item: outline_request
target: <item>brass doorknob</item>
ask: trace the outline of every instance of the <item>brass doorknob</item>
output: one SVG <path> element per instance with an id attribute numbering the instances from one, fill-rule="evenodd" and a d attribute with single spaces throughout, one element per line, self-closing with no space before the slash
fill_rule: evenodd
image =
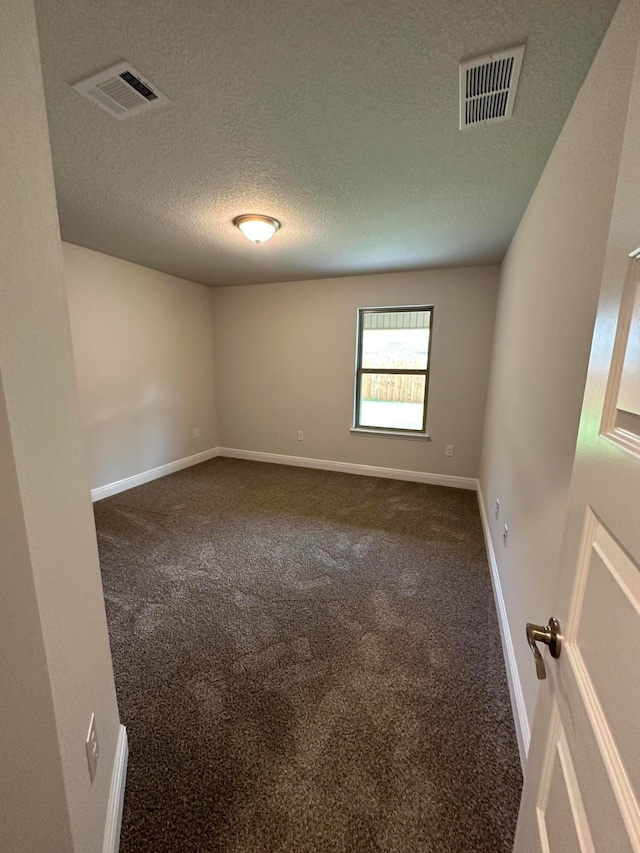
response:
<path id="1" fill-rule="evenodd" d="M 541 642 L 548 646 L 552 657 L 556 659 L 560 656 L 562 645 L 562 639 L 560 631 L 560 625 L 557 619 L 550 617 L 548 625 L 544 626 L 527 623 L 526 628 L 527 641 L 532 651 L 535 661 L 537 678 L 541 680 L 546 679 L 546 671 L 544 661 L 540 652 L 537 646 L 537 642 Z"/>

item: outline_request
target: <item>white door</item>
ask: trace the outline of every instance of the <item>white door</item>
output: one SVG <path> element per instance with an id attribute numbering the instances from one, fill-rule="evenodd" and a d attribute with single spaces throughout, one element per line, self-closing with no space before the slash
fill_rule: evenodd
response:
<path id="1" fill-rule="evenodd" d="M 558 618 L 563 639 L 559 657 L 554 660 L 547 645 L 540 644 L 547 679 L 541 681 L 514 853 L 569 853 L 591 851 L 602 853 L 640 853 L 640 93 L 639 65 L 637 61 L 614 206 L 570 493 L 559 580 L 552 613 L 530 614 L 531 621 L 546 625 L 550 616 Z"/>

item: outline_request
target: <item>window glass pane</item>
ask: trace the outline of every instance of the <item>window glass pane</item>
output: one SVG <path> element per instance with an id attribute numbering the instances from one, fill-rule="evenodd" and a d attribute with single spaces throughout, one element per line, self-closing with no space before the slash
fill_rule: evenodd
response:
<path id="1" fill-rule="evenodd" d="M 412 430 L 422 430 L 426 379 L 425 375 L 379 374 L 362 374 L 360 388 L 359 425 L 363 426 Z"/>
<path id="2" fill-rule="evenodd" d="M 404 311 L 402 312 L 385 312 L 365 313 L 363 317 L 362 338 L 362 368 L 426 369 L 428 356 L 430 311 Z"/>

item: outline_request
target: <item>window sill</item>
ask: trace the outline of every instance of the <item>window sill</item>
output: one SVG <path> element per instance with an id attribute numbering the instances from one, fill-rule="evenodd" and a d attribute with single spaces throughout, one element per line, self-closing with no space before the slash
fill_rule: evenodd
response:
<path id="1" fill-rule="evenodd" d="M 396 439 L 420 441 L 431 441 L 430 435 L 423 433 L 384 430 L 371 428 L 358 427 L 349 429 L 352 435 L 365 436 L 373 436 Z"/>

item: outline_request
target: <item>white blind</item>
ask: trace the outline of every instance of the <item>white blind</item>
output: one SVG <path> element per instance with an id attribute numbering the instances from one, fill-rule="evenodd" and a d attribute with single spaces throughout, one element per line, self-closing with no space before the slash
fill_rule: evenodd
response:
<path id="1" fill-rule="evenodd" d="M 363 329 L 368 330 L 393 329 L 428 329 L 430 324 L 430 311 L 398 311 L 394 312 L 373 312 L 364 314 L 364 320 Z"/>

